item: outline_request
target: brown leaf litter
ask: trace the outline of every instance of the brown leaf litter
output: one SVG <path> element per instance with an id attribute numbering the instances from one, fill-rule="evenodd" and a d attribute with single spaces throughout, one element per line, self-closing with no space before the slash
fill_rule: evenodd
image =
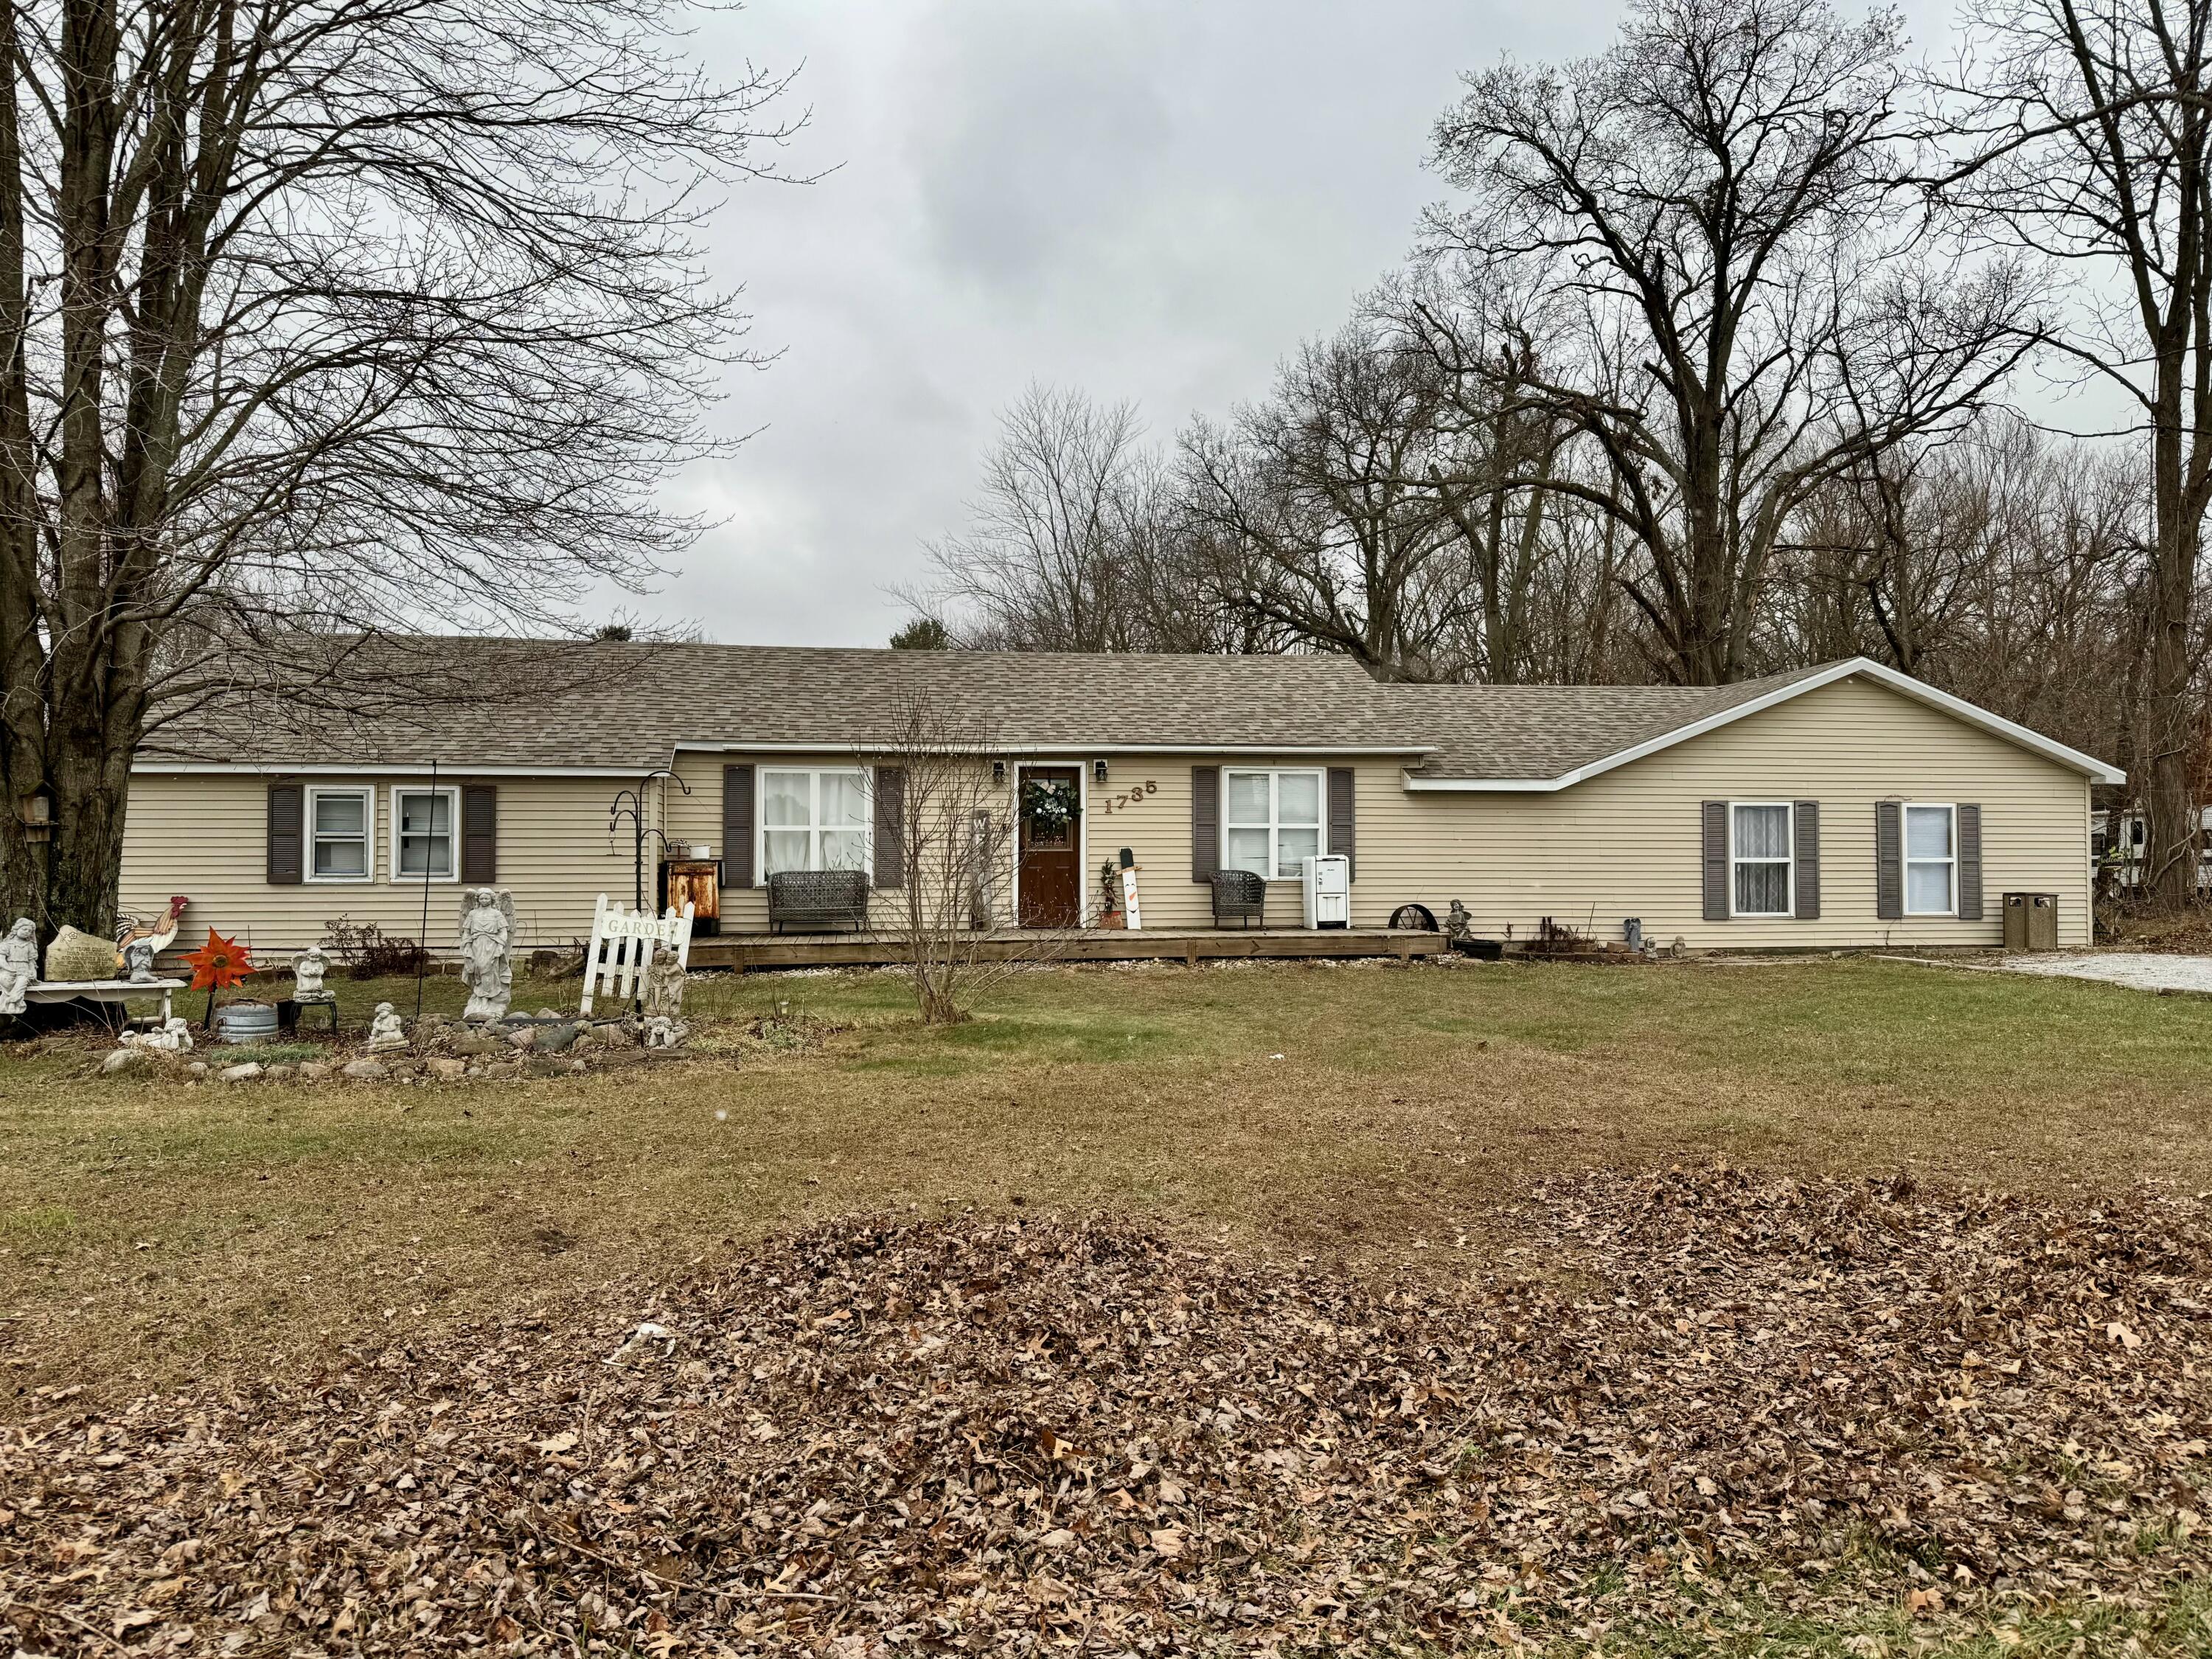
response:
<path id="1" fill-rule="evenodd" d="M 2141 1597 L 2202 1571 L 2212 1252 L 2204 1205 L 2141 1189 L 2086 1207 L 1882 1183 L 1802 1182 L 1723 1170 L 1566 1180 L 1532 1192 L 1517 1218 L 1559 1273 L 1486 1267 L 1463 1285 L 1376 1285 L 1342 1273 L 1201 1254 L 1120 1224 L 843 1221 L 771 1244 L 726 1272 L 650 1294 L 612 1287 L 580 1319 L 514 1319 L 230 1394 L 165 1395 L 96 1416 L 53 1392 L 0 1438 L 0 1630 L 33 1654 L 524 1651 L 1127 1654 L 1366 1650 L 1583 1632 L 1630 1615 L 1691 1618 L 1755 1577 L 1815 1613 L 1842 1551 L 1916 1612 L 1962 1598 Z"/>

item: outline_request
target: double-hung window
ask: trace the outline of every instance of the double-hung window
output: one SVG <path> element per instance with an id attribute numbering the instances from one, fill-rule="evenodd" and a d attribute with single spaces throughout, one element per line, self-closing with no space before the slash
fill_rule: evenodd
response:
<path id="1" fill-rule="evenodd" d="M 310 847 L 307 878 L 315 881 L 367 881 L 371 876 L 370 854 L 374 796 L 367 787 L 313 786 L 307 790 L 307 814 Z"/>
<path id="2" fill-rule="evenodd" d="M 392 879 L 395 881 L 450 881 L 457 878 L 454 829 L 459 817 L 459 789 L 441 787 L 434 789 L 424 787 L 394 787 L 392 796 Z"/>
<path id="3" fill-rule="evenodd" d="M 1907 915 L 1947 915 L 1956 911 L 1956 857 L 1955 808 L 1948 805 L 1930 805 L 1906 804 L 1904 807 L 1905 872 L 1905 910 Z"/>
<path id="4" fill-rule="evenodd" d="M 1787 917 L 1793 914 L 1793 807 L 1788 803 L 1731 803 L 1730 871 L 1733 914 L 1740 917 Z"/>
<path id="5" fill-rule="evenodd" d="M 1223 867 L 1249 871 L 1266 879 L 1294 879 L 1301 876 L 1303 860 L 1322 853 L 1322 772 L 1319 770 L 1230 770 L 1225 774 Z"/>
<path id="6" fill-rule="evenodd" d="M 860 768 L 763 769 L 761 774 L 761 870 L 763 877 L 793 871 L 864 870 L 868 867 L 869 808 L 866 773 Z"/>

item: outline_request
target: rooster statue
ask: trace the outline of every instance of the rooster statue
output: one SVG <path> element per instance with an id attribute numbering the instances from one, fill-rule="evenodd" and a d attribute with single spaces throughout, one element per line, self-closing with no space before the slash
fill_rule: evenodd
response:
<path id="1" fill-rule="evenodd" d="M 149 974 L 153 959 L 169 946 L 175 939 L 188 899 L 185 896 L 172 896 L 165 913 L 150 922 L 126 917 L 116 939 L 116 963 L 118 976 L 126 976 L 131 970 L 131 957 L 140 953 Z"/>

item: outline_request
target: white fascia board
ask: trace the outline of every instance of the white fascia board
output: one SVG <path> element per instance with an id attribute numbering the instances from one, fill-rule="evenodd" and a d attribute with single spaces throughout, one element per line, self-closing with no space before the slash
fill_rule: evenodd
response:
<path id="1" fill-rule="evenodd" d="M 135 774 L 163 775 L 234 775 L 275 777 L 431 777 L 434 772 L 428 764 L 333 765 L 308 763 L 301 763 L 173 762 L 153 759 L 134 761 L 131 769 Z M 611 778 L 634 780 L 656 769 L 650 766 L 618 768 L 550 767 L 455 763 L 434 769 L 438 777 Z"/>
<path id="2" fill-rule="evenodd" d="M 1432 754 L 1437 745 L 1408 744 L 1384 745 L 1331 744 L 1229 745 L 1199 744 L 1146 744 L 1103 742 L 1091 746 L 1086 753 L 1110 759 L 1123 755 L 1224 755 L 1238 757 L 1304 756 L 1390 757 Z M 681 741 L 676 750 L 719 753 L 880 755 L 897 744 L 859 744 L 829 742 L 726 742 Z M 1044 746 L 1000 744 L 979 745 L 972 752 L 1029 759 L 1042 754 L 1065 751 L 1071 746 L 1064 744 Z"/>
<path id="3" fill-rule="evenodd" d="M 1405 777 L 1404 788 L 1412 793 L 1549 793 L 1560 791 L 1844 679 L 1860 676 L 2087 776 L 2095 783 L 2125 783 L 2125 772 L 1880 663 L 1863 657 L 1836 663 L 1760 696 L 1698 720 L 1553 778 L 1518 780 Z"/>

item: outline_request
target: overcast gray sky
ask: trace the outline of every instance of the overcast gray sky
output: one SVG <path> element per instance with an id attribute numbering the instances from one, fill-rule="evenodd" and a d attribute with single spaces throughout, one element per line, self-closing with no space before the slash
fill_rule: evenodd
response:
<path id="1" fill-rule="evenodd" d="M 1457 73 L 1498 58 L 1570 58 L 1601 48 L 1622 13 L 1615 0 L 757 0 L 702 27 L 696 46 L 709 68 L 743 58 L 801 71 L 793 97 L 812 118 L 787 160 L 792 171 L 838 169 L 811 186 L 744 185 L 718 215 L 711 243 L 722 274 L 746 283 L 755 345 L 782 354 L 767 370 L 738 375 L 714 418 L 724 431 L 760 430 L 730 459 L 684 474 L 671 499 L 721 521 L 690 551 L 679 574 L 630 608 L 732 643 L 882 644 L 905 612 L 884 590 L 922 574 L 924 542 L 956 528 L 997 413 L 1032 379 L 1139 401 L 1157 435 L 1264 390 L 1275 362 L 1302 338 L 1334 328 L 1360 293 L 1407 252 L 1419 209 L 1442 191 L 1421 165 L 1429 124 L 1454 94 Z"/>

